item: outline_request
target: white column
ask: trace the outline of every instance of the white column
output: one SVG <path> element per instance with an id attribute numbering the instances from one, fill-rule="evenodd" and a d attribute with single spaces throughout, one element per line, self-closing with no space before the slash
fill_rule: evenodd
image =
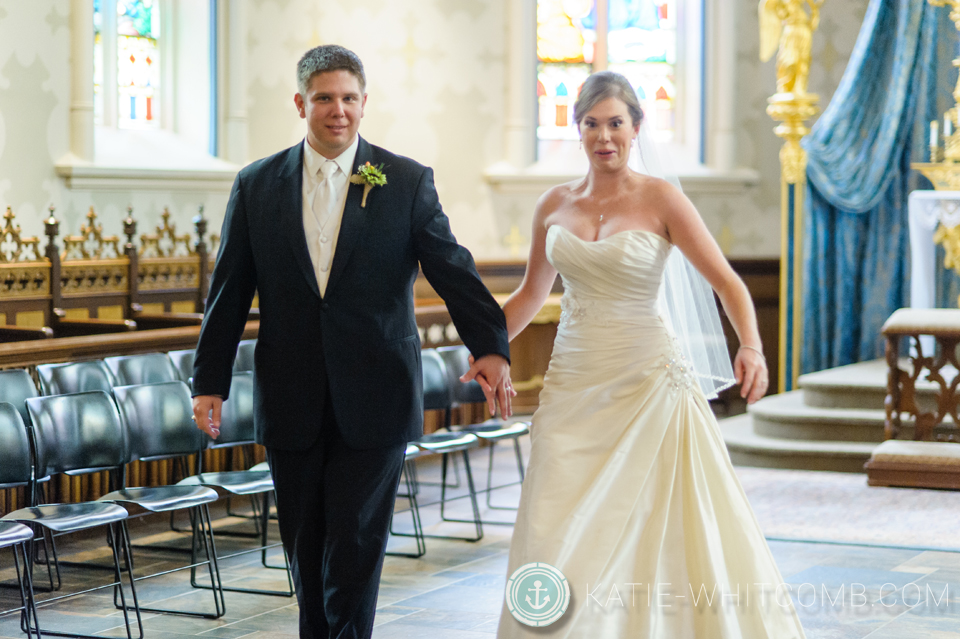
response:
<path id="1" fill-rule="evenodd" d="M 220 47 L 222 62 L 219 66 L 222 70 L 223 86 L 220 92 L 224 115 L 224 121 L 221 154 L 224 158 L 236 164 L 245 165 L 248 159 L 248 128 L 246 64 L 247 52 L 246 48 L 247 36 L 246 0 L 227 0 L 220 5 L 227 10 L 217 30 L 224 42 Z"/>
<path id="2" fill-rule="evenodd" d="M 521 169 L 533 163 L 535 156 L 535 126 L 537 114 L 536 93 L 536 0 L 510 0 L 507 9 L 507 110 L 505 126 L 506 160 L 516 168 Z"/>
<path id="3" fill-rule="evenodd" d="M 79 159 L 92 162 L 94 158 L 94 93 L 93 70 L 93 42 L 94 38 L 93 19 L 93 0 L 71 0 L 71 88 L 70 121 L 71 132 L 70 147 L 72 154 Z"/>
<path id="4" fill-rule="evenodd" d="M 703 70 L 709 80 L 706 86 L 707 94 L 704 104 L 708 111 L 706 121 L 707 162 L 714 168 L 721 171 L 734 170 L 736 145 L 735 131 L 736 49 L 736 11 L 723 0 L 706 0 L 706 66 Z"/>

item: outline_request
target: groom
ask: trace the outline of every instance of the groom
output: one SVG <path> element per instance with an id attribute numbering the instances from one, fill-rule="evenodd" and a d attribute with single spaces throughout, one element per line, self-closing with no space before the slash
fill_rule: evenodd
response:
<path id="1" fill-rule="evenodd" d="M 477 376 L 490 404 L 509 414 L 509 349 L 504 315 L 480 280 L 469 252 L 457 244 L 438 200 L 431 169 L 366 142 L 357 135 L 366 100 L 364 71 L 358 56 L 343 47 L 328 45 L 309 50 L 298 63 L 296 106 L 307 126 L 304 142 L 245 167 L 236 178 L 226 210 L 219 256 L 214 270 L 196 357 L 193 383 L 195 420 L 212 438 L 218 435 L 221 402 L 229 392 L 233 359 L 254 294 L 259 294 L 260 328 L 255 355 L 255 417 L 257 441 L 265 446 L 276 490 L 281 538 L 291 563 L 300 610 L 300 637 L 313 639 L 370 637 L 388 530 L 407 442 L 421 436 L 423 408 L 419 342 L 411 288 L 420 268 L 447 305 L 458 332 L 476 360 L 467 378 Z"/>

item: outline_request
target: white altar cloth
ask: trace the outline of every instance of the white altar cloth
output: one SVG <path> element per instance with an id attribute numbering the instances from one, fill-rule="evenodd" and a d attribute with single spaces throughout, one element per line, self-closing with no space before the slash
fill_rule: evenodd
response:
<path id="1" fill-rule="evenodd" d="M 952 228 L 960 222 L 960 191 L 915 190 L 909 194 L 908 209 L 910 245 L 911 250 L 910 307 L 918 309 L 936 307 L 935 275 L 936 271 L 936 252 L 933 237 L 936 229 L 940 223 Z M 929 336 L 921 339 L 924 351 L 928 354 L 933 352 L 933 338 Z"/>

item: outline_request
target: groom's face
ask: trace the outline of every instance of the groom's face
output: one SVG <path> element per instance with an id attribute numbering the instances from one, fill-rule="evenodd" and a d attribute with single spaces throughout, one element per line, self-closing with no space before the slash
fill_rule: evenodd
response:
<path id="1" fill-rule="evenodd" d="M 358 78 L 347 70 L 336 70 L 316 74 L 311 78 L 306 95 L 296 94 L 295 101 L 300 117 L 307 121 L 307 141 L 315 150 L 328 159 L 336 158 L 351 144 L 357 134 L 367 96 L 362 91 Z"/>

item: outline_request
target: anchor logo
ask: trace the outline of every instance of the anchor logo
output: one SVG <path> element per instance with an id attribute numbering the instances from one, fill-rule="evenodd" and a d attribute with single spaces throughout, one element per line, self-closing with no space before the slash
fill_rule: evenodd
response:
<path id="1" fill-rule="evenodd" d="M 560 570 L 546 563 L 538 562 L 524 565 L 516 569 L 507 581 L 505 599 L 506 606 L 516 620 L 527 626 L 542 627 L 552 624 L 566 612 L 570 599 L 570 590 L 568 582 Z"/>
<path id="2" fill-rule="evenodd" d="M 539 579 L 534 582 L 534 588 L 528 588 L 528 591 L 533 591 L 535 594 L 536 603 L 532 602 L 529 594 L 525 597 L 527 604 L 531 606 L 533 609 L 538 610 L 546 606 L 551 600 L 550 596 L 546 595 L 542 603 L 540 601 L 540 592 L 545 592 L 549 589 L 542 587 L 542 583 Z"/>

